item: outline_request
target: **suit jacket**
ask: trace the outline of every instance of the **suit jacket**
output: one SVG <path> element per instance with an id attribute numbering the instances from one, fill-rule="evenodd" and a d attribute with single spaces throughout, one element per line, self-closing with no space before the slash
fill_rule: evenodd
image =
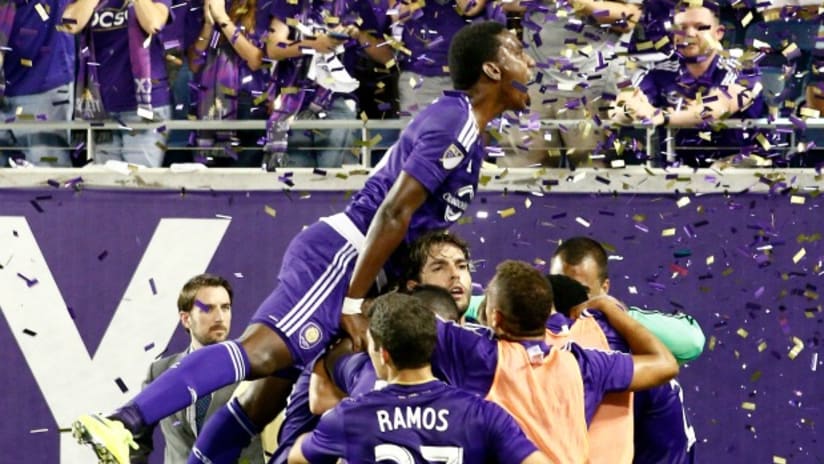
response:
<path id="1" fill-rule="evenodd" d="M 196 439 L 194 405 L 191 405 L 163 419 L 159 422 L 165 441 L 164 464 L 185 464 Z M 131 450 L 131 463 L 136 464 L 143 464 L 148 462 L 149 456 L 153 450 L 152 434 L 154 430 L 153 426 L 137 434 L 134 438 L 139 445 L 139 450 Z M 150 366 L 147 377 L 143 384 L 144 388 L 158 376 L 182 359 L 188 351 L 155 360 Z M 212 393 L 212 398 L 204 422 L 229 401 L 238 384 L 233 384 L 222 388 Z M 260 437 L 256 436 L 252 440 L 251 444 L 242 452 L 239 463 L 248 464 L 261 464 L 265 463 Z"/>

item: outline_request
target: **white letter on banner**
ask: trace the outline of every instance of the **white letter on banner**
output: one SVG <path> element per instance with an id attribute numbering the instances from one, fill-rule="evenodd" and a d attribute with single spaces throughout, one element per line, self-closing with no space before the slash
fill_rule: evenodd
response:
<path id="1" fill-rule="evenodd" d="M 6 268 L 0 273 L 0 307 L 59 427 L 66 428 L 80 414 L 90 412 L 109 412 L 127 401 L 138 392 L 149 364 L 167 345 L 179 321 L 175 308 L 180 289 L 191 276 L 205 272 L 231 221 L 224 219 L 161 219 L 133 275 L 130 283 L 94 356 L 90 355 L 74 324 L 66 305 L 25 217 L 0 217 L 0 236 L 4 237 L 0 260 Z M 61 463 L 91 462 L 91 448 L 78 446 L 69 433 L 61 435 Z M 122 393 L 115 381 L 119 377 L 128 388 L 128 392 Z M 37 284 L 30 286 L 17 273 L 29 279 L 37 279 Z M 102 318 L 109 317 L 110 308 L 100 308 Z M 33 331 L 37 336 L 26 334 L 24 330 Z M 153 342 L 155 347 L 146 350 Z"/>

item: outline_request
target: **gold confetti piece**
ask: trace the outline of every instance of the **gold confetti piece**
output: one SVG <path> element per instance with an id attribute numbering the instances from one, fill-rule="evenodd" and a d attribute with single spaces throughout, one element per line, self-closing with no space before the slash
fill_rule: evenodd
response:
<path id="1" fill-rule="evenodd" d="M 654 47 L 658 50 L 660 50 L 668 44 L 670 43 L 670 40 L 668 36 L 664 36 L 654 44 Z"/>
<path id="2" fill-rule="evenodd" d="M 751 11 L 748 11 L 746 15 L 741 19 L 741 23 L 742 27 L 746 27 L 752 20 L 753 19 L 753 15 Z"/>
<path id="3" fill-rule="evenodd" d="M 33 64 L 32 60 L 21 58 L 20 62 L 22 66 L 27 67 L 32 67 L 33 65 Z"/>
<path id="4" fill-rule="evenodd" d="M 674 236 L 676 232 L 676 229 L 674 228 L 670 228 L 662 230 L 661 235 L 663 237 L 667 237 Z"/>
<path id="5" fill-rule="evenodd" d="M 689 197 L 682 197 L 677 201 L 677 205 L 680 209 L 681 208 L 689 204 L 691 202 L 690 201 Z"/>
<path id="6" fill-rule="evenodd" d="M 761 146 L 764 150 L 769 150 L 772 148 L 772 144 L 767 140 L 763 133 L 759 133 L 756 137 L 756 139 Z"/>
<path id="7" fill-rule="evenodd" d="M 743 328 L 739 328 L 736 332 L 739 336 L 743 338 L 747 338 L 748 336 L 748 332 L 747 330 Z"/>
<path id="8" fill-rule="evenodd" d="M 637 295 L 638 293 L 637 288 L 634 286 L 629 286 L 628 289 L 629 293 L 633 295 Z"/>
<path id="9" fill-rule="evenodd" d="M 742 402 L 741 407 L 745 410 L 752 411 L 756 410 L 756 404 L 752 402 Z"/>
<path id="10" fill-rule="evenodd" d="M 712 132 L 710 131 L 699 131 L 698 135 L 700 139 L 710 142 L 712 141 Z"/>
<path id="11" fill-rule="evenodd" d="M 654 47 L 654 45 L 652 41 L 643 41 L 645 42 L 640 42 L 636 44 L 636 48 L 638 51 L 642 51 L 650 49 Z"/>
<path id="12" fill-rule="evenodd" d="M 621 168 L 625 167 L 625 161 L 622 159 L 615 159 L 611 161 L 611 167 L 614 168 Z"/>
<path id="13" fill-rule="evenodd" d="M 576 217 L 576 222 L 587 228 L 591 226 L 590 222 L 581 217 Z"/>
<path id="14" fill-rule="evenodd" d="M 264 208 L 265 213 L 269 215 L 274 218 L 274 216 L 275 218 L 277 213 L 275 209 L 275 208 L 272 207 L 268 205 L 265 205 Z"/>
<path id="15" fill-rule="evenodd" d="M 712 265 L 714 262 L 714 256 L 711 255 L 706 258 L 706 265 Z"/>
<path id="16" fill-rule="evenodd" d="M 795 43 L 791 43 L 788 45 L 782 50 L 782 54 L 786 57 L 789 57 L 795 53 L 798 52 L 798 47 Z"/>
<path id="17" fill-rule="evenodd" d="M 787 462 L 785 458 L 780 456 L 775 456 L 774 454 L 773 459 L 773 464 L 786 464 Z"/>
<path id="18" fill-rule="evenodd" d="M 396 61 L 395 59 L 391 59 L 385 63 L 385 67 L 387 68 L 391 68 L 395 66 L 396 65 Z"/>
<path id="19" fill-rule="evenodd" d="M 800 109 L 800 115 L 804 117 L 813 118 L 819 118 L 820 116 L 820 111 L 812 108 L 806 107 L 804 107 Z"/>
<path id="20" fill-rule="evenodd" d="M 35 6 L 35 10 L 38 14 L 43 22 L 47 22 L 49 19 L 49 15 L 46 9 L 42 3 L 37 3 Z"/>
<path id="21" fill-rule="evenodd" d="M 498 213 L 499 214 L 501 218 L 506 218 L 511 216 L 515 214 L 517 210 L 513 207 L 503 210 L 499 210 Z"/>
<path id="22" fill-rule="evenodd" d="M 802 204 L 805 204 L 806 197 L 797 195 L 793 195 L 789 198 L 791 199 L 791 204 L 804 205 Z"/>
<path id="23" fill-rule="evenodd" d="M 488 212 L 486 211 L 479 211 L 476 213 L 476 217 L 479 219 L 487 219 L 488 217 Z"/>
<path id="24" fill-rule="evenodd" d="M 636 214 L 631 218 L 636 222 L 641 222 L 645 221 L 646 217 L 645 215 L 641 214 Z"/>
<path id="25" fill-rule="evenodd" d="M 806 255 L 806 252 L 805 248 L 801 248 L 793 257 L 793 263 L 796 264 Z"/>
<path id="26" fill-rule="evenodd" d="M 751 375 L 750 380 L 752 382 L 756 382 L 760 379 L 762 375 L 762 371 L 758 370 Z"/>
<path id="27" fill-rule="evenodd" d="M 708 343 L 708 348 L 711 352 L 712 351 L 714 350 L 716 346 L 717 340 L 715 336 L 711 336 Z"/>
<path id="28" fill-rule="evenodd" d="M 758 347 L 758 351 L 761 352 L 765 351 L 767 347 L 767 343 L 764 341 L 763 341 L 759 343 Z"/>
<path id="29" fill-rule="evenodd" d="M 793 348 L 789 351 L 788 356 L 793 361 L 804 348 L 803 341 L 798 338 L 794 336 L 792 337 L 794 345 Z"/>
<path id="30" fill-rule="evenodd" d="M 527 209 L 531 208 L 532 204 L 532 202 L 530 198 L 526 198 L 524 202 L 525 208 Z"/>
<path id="31" fill-rule="evenodd" d="M 722 271 L 722 276 L 726 277 L 732 274 L 733 272 L 733 268 L 729 267 Z"/>

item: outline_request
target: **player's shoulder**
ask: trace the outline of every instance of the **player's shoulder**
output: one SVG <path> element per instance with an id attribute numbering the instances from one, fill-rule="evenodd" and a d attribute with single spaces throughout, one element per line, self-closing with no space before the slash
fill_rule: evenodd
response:
<path id="1" fill-rule="evenodd" d="M 480 135 L 471 107 L 468 97 L 465 93 L 457 91 L 444 91 L 443 95 L 425 109 L 418 115 L 421 131 L 434 131 L 440 133 L 458 143 L 467 152 Z"/>

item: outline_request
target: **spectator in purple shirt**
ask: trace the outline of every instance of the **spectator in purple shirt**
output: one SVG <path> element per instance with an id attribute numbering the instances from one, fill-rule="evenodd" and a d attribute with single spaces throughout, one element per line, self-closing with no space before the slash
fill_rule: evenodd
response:
<path id="1" fill-rule="evenodd" d="M 404 464 L 423 463 L 444 460 L 448 462 L 543 463 L 551 462 L 526 437 L 509 414 L 501 407 L 436 379 L 432 373 L 430 359 L 437 341 L 437 326 L 434 314 L 414 297 L 391 293 L 377 298 L 370 317 L 368 352 L 378 377 L 387 381 L 387 387 L 347 400 L 322 417 L 314 431 L 298 440 L 289 455 L 289 463 L 332 463 L 342 457 L 348 462 L 372 462 L 391 461 Z"/>
<path id="2" fill-rule="evenodd" d="M 680 59 L 677 70 L 667 63 L 637 77 L 633 87 L 621 93 L 610 113 L 613 121 L 621 124 L 642 123 L 658 126 L 695 127 L 699 129 L 683 129 L 676 133 L 677 158 L 681 163 L 697 167 L 710 165 L 713 161 L 741 153 L 747 155 L 755 151 L 769 148 L 764 142 L 756 143 L 756 133 L 744 130 L 715 130 L 709 125 L 725 118 L 759 118 L 765 109 L 755 69 L 744 69 L 740 64 L 719 54 L 724 30 L 717 17 L 715 4 L 705 1 L 703 5 L 682 4 L 677 7 L 674 19 L 674 39 Z"/>
<path id="3" fill-rule="evenodd" d="M 48 122 L 65 122 L 72 118 L 74 84 L 75 48 L 73 37 L 57 29 L 63 11 L 69 0 L 43 0 L 39 1 L 7 0 L 0 3 L 0 64 L 0 121 L 6 122 L 18 118 L 44 119 Z M 3 129 L 0 133 L 0 146 L 13 146 L 19 149 L 11 153 L 0 149 L 0 168 L 9 166 L 10 157 L 19 159 L 21 153 L 29 163 L 44 166 L 71 166 L 67 143 L 68 131 Z"/>
<path id="4" fill-rule="evenodd" d="M 346 332 L 353 338 L 356 350 L 364 346 L 366 322 L 359 307 L 397 247 L 432 229 L 447 228 L 460 219 L 474 198 L 485 150 L 480 133 L 492 119 L 507 110 L 523 110 L 528 104 L 528 96 L 520 89 L 530 79 L 534 62 L 526 55 L 518 39 L 501 24 L 486 22 L 470 25 L 456 34 L 450 49 L 450 65 L 454 88 L 412 121 L 360 191 L 353 196 L 345 211 L 322 219 L 302 231 L 288 246 L 276 287 L 258 309 L 242 338 L 206 347 L 187 356 L 176 369 L 167 371 L 109 419 L 94 415 L 83 415 L 73 424 L 79 436 L 102 454 L 127 456 L 132 433 L 192 403 L 193 393 L 201 397 L 223 386 L 244 379 L 263 378 L 292 367 L 305 368 L 324 350 L 331 340 Z M 297 375 L 287 375 L 283 382 L 291 386 Z"/>
<path id="5" fill-rule="evenodd" d="M 125 126 L 132 122 L 163 121 L 171 116 L 170 95 L 163 46 L 158 34 L 170 18 L 170 0 L 137 0 L 133 2 L 122 0 L 75 0 L 67 6 L 63 16 L 63 27 L 69 32 L 80 35 L 81 52 L 77 83 L 76 117 L 97 121 L 110 118 Z M 98 131 L 93 156 L 97 162 L 118 160 L 151 167 L 161 167 L 165 150 L 165 133 L 155 130 L 129 130 L 125 128 L 113 131 Z"/>

